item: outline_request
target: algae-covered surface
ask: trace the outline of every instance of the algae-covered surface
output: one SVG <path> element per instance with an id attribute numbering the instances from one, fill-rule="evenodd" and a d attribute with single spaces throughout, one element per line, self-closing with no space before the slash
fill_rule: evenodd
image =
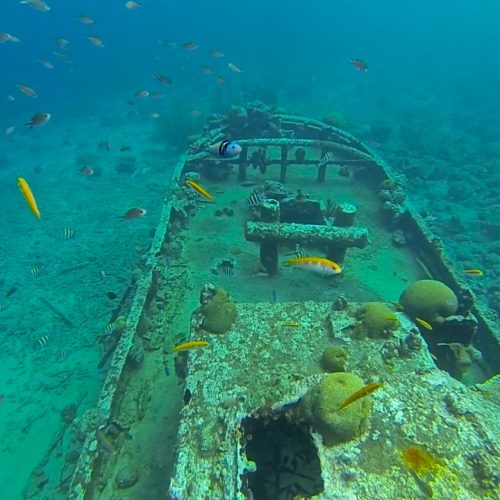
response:
<path id="1" fill-rule="evenodd" d="M 351 441 L 326 448 L 320 435 L 311 430 L 319 457 L 324 490 L 313 497 L 320 499 L 399 498 L 426 498 L 444 499 L 493 498 L 498 480 L 499 460 L 497 438 L 500 431 L 497 419 L 499 400 L 493 389 L 483 393 L 475 388 L 468 388 L 436 368 L 425 343 L 409 320 L 400 314 L 400 327 L 390 338 L 356 340 L 351 337 L 357 304 L 349 304 L 345 311 L 332 311 L 330 303 L 306 302 L 278 303 L 241 303 L 237 305 L 238 319 L 231 331 L 223 335 L 205 335 L 210 346 L 189 353 L 189 373 L 186 380 L 186 388 L 191 396 L 182 410 L 174 475 L 169 489 L 171 497 L 176 499 L 203 498 L 218 499 L 235 498 L 240 487 L 243 491 L 238 498 L 249 498 L 248 478 L 260 467 L 245 456 L 245 446 L 248 441 L 241 421 L 250 415 L 270 420 L 283 413 L 290 419 L 301 420 L 293 405 L 323 377 L 320 362 L 324 348 L 329 345 L 340 345 L 348 354 L 346 371 L 357 375 L 366 382 L 379 381 L 384 385 L 371 396 L 372 408 L 368 430 Z M 413 446 L 423 450 L 433 459 L 429 470 L 417 469 L 403 460 L 402 453 Z M 282 489 L 269 489 L 267 498 L 289 498 L 293 482 L 284 473 L 276 479 Z M 409 348 L 390 360 L 383 354 L 390 341 Z"/>

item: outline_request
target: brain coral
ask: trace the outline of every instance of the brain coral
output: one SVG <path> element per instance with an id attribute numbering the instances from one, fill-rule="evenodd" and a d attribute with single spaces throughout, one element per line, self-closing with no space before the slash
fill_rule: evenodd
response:
<path id="1" fill-rule="evenodd" d="M 440 281 L 426 279 L 417 281 L 408 286 L 403 292 L 399 300 L 405 311 L 409 316 L 421 318 L 431 323 L 442 323 L 446 317 L 450 316 L 456 313 L 458 305 L 458 301 L 456 295 L 450 288 Z"/>
<path id="2" fill-rule="evenodd" d="M 396 330 L 399 326 L 399 322 L 391 309 L 385 304 L 381 302 L 369 302 L 362 305 L 356 310 L 355 315 L 360 322 L 355 326 L 354 336 L 360 338 L 368 336 L 373 338 L 388 337 L 392 330 Z"/>
<path id="3" fill-rule="evenodd" d="M 344 372 L 346 367 L 347 359 L 347 353 L 342 347 L 336 346 L 327 346 L 324 350 L 321 361 L 322 368 L 327 372 Z"/>
<path id="4" fill-rule="evenodd" d="M 327 446 L 352 440 L 367 429 L 371 408 L 371 402 L 369 398 L 362 398 L 340 411 L 339 406 L 352 394 L 364 386 L 363 380 L 351 373 L 333 373 L 325 376 L 322 381 L 310 389 L 301 402 L 300 410 L 303 416 L 322 436 L 324 441 Z"/>
<path id="5" fill-rule="evenodd" d="M 221 334 L 229 331 L 236 318 L 236 306 L 230 299 L 228 293 L 224 290 L 219 288 L 211 300 L 202 307 L 203 320 L 201 325 L 203 329 L 211 333 Z"/>

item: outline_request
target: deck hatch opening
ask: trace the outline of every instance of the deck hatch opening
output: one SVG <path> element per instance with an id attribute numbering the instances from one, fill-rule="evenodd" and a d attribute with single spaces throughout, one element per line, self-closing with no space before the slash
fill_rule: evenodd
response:
<path id="1" fill-rule="evenodd" d="M 246 450 L 246 456 L 256 464 L 256 471 L 248 474 L 246 480 L 255 500 L 291 500 L 297 497 L 309 498 L 323 492 L 324 484 L 321 475 L 321 466 L 317 451 L 307 426 L 301 426 L 290 422 L 282 416 L 275 420 L 271 420 L 264 418 L 248 418 L 243 421 L 243 427 L 247 439 Z"/>

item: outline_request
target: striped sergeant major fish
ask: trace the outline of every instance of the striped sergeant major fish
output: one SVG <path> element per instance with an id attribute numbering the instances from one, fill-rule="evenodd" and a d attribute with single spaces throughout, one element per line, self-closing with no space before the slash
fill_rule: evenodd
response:
<path id="1" fill-rule="evenodd" d="M 241 153 L 242 149 L 241 145 L 234 141 L 224 140 L 220 143 L 215 145 L 210 146 L 208 149 L 209 152 L 214 155 L 223 158 L 231 158 L 236 156 Z"/>
<path id="2" fill-rule="evenodd" d="M 45 347 L 48 342 L 50 337 L 47 335 L 41 335 L 37 340 L 35 344 L 35 346 L 41 349 L 41 348 Z"/>
<path id="3" fill-rule="evenodd" d="M 70 227 L 66 227 L 68 228 L 64 228 L 63 235 L 64 240 L 69 240 L 75 237 L 75 231 Z"/>
<path id="4" fill-rule="evenodd" d="M 294 251 L 286 254 L 288 256 L 293 256 L 298 259 L 303 258 L 305 257 L 305 253 L 303 249 L 301 248 L 299 244 L 296 244 Z"/>
<path id="5" fill-rule="evenodd" d="M 334 158 L 333 152 L 329 151 L 323 155 L 317 165 L 318 168 L 322 167 L 327 165 L 327 163 L 331 162 L 335 159 Z"/>
<path id="6" fill-rule="evenodd" d="M 65 350 L 60 350 L 57 355 L 57 359 L 59 362 L 63 362 L 69 355 L 69 351 Z"/>
<path id="7" fill-rule="evenodd" d="M 245 203 L 248 208 L 254 208 L 258 206 L 263 202 L 265 198 L 263 194 L 257 192 L 253 192 L 246 200 Z"/>

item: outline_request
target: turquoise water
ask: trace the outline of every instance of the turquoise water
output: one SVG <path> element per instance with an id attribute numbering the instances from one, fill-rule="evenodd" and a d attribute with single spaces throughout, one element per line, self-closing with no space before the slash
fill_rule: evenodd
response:
<path id="1" fill-rule="evenodd" d="M 123 1 L 48 0 L 49 12 L 12 0 L 3 0 L 0 6 L 0 56 L 3 70 L 0 82 L 0 189 L 3 213 L 0 223 L 0 442 L 2 498 L 17 499 L 59 431 L 64 407 L 78 403 L 78 415 L 94 406 L 107 370 L 97 367 L 104 353 L 100 340 L 120 309 L 120 300 L 141 273 L 178 155 L 185 151 L 188 136 L 200 132 L 208 116 L 255 99 L 294 114 L 330 119 L 358 136 L 406 176 L 405 187 L 421 215 L 445 241 L 447 252 L 458 269 L 478 268 L 486 273 L 483 280 L 471 279 L 471 286 L 499 324 L 500 292 L 495 280 L 500 270 L 500 114 L 500 68 L 498 60 L 500 6 L 494 1 L 339 1 L 165 2 L 144 0 L 138 9 L 126 8 Z M 18 176 L 26 179 L 38 204 L 41 220 L 35 219 L 17 187 Z M 29 129 L 25 124 L 38 113 L 51 113 L 49 122 Z M 135 207 L 147 210 L 146 216 L 120 221 L 120 217 Z M 364 60 L 369 71 L 361 71 L 350 63 L 351 58 Z M 16 85 L 29 86 L 37 97 L 24 94 Z M 154 75 L 167 76 L 173 82 L 163 85 Z"/>

